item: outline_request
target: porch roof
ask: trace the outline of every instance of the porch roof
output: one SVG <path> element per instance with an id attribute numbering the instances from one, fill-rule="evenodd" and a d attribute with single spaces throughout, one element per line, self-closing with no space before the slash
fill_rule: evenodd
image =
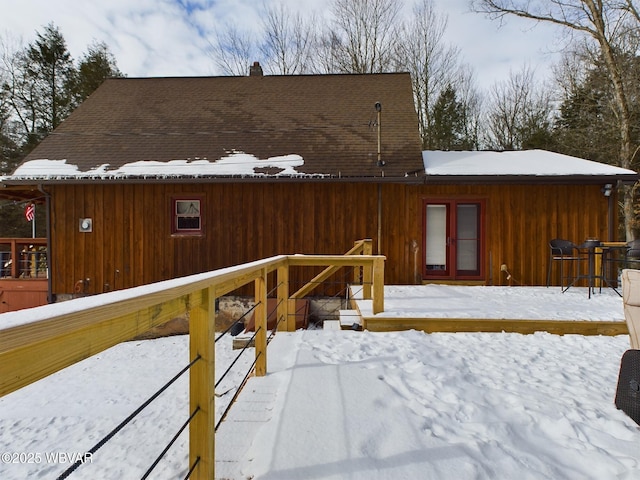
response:
<path id="1" fill-rule="evenodd" d="M 622 181 L 631 182 L 638 180 L 638 175 L 635 171 L 571 156 L 543 150 L 526 150 L 522 151 L 423 151 L 423 159 L 427 183 L 446 183 L 459 182 L 482 183 L 519 183 L 523 182 L 576 183 L 593 183 Z"/>

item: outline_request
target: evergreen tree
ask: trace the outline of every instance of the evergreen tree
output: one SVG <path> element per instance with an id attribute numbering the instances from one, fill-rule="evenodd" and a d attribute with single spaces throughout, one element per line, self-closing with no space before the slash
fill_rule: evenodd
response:
<path id="1" fill-rule="evenodd" d="M 87 52 L 78 63 L 74 85 L 74 99 L 75 103 L 79 104 L 98 88 L 105 79 L 111 77 L 123 77 L 122 73 L 118 68 L 115 58 L 105 43 L 94 43 L 88 47 Z"/>
<path id="2" fill-rule="evenodd" d="M 29 151 L 68 116 L 75 107 L 87 97 L 109 76 L 122 76 L 112 55 L 104 43 L 91 45 L 76 67 L 66 45 L 64 38 L 58 28 L 49 23 L 42 33 L 38 33 L 34 42 L 11 53 L 5 51 L 0 68 L 0 175 L 10 174 Z M 24 217 L 25 202 L 21 199 L 0 201 L 0 237 L 30 237 L 32 225 Z M 45 236 L 45 209 L 40 205 L 36 210 L 36 235 Z"/>
<path id="3" fill-rule="evenodd" d="M 607 105 L 610 99 L 603 82 L 607 78 L 600 76 L 604 73 L 596 67 L 588 72 L 584 81 L 579 84 L 573 86 L 561 104 L 559 117 L 556 122 L 555 129 L 559 149 L 563 153 L 606 163 L 611 163 L 616 158 L 620 140 L 617 128 L 613 125 L 611 117 L 613 113 Z"/>
<path id="4" fill-rule="evenodd" d="M 37 33 L 37 40 L 29 46 L 21 57 L 21 67 L 24 85 L 24 92 L 29 94 L 22 97 L 22 114 L 31 123 L 29 143 L 36 142 L 40 140 L 56 127 L 71 111 L 75 106 L 72 91 L 73 80 L 75 72 L 72 59 L 61 32 L 52 24 L 45 26 L 44 33 Z"/>
<path id="5" fill-rule="evenodd" d="M 0 136 L 6 139 L 10 130 L 9 137 L 17 146 L 21 156 L 27 153 L 70 114 L 72 110 L 95 90 L 105 78 L 112 76 L 122 76 L 114 57 L 104 43 L 98 43 L 91 45 L 76 67 L 60 30 L 52 24 L 45 26 L 43 33 L 38 33 L 34 42 L 4 58 L 5 67 L 0 71 L 3 96 L 0 100 Z M 8 143 L 1 144 L 12 148 Z"/>
<path id="6" fill-rule="evenodd" d="M 465 105 L 457 99 L 457 93 L 453 86 L 449 84 L 440 94 L 433 107 L 433 121 L 430 138 L 433 143 L 427 148 L 442 150 L 470 150 L 474 148 L 477 143 L 467 130 L 466 112 Z"/>

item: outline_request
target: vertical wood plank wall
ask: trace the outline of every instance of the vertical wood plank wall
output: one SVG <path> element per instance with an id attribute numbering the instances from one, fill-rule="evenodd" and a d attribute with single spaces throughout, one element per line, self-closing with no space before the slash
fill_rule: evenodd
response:
<path id="1" fill-rule="evenodd" d="M 372 238 L 377 246 L 377 184 L 309 183 L 62 185 L 49 187 L 52 198 L 52 286 L 54 294 L 73 294 L 78 281 L 89 279 L 82 293 L 100 293 L 215 269 L 279 254 L 341 254 L 348 250 L 356 239 Z M 386 284 L 412 284 L 421 282 L 421 270 L 416 272 L 414 251 L 417 245 L 418 268 L 421 269 L 423 243 L 422 234 L 423 199 L 427 198 L 486 199 L 485 283 L 507 284 L 499 269 L 504 262 L 518 283 L 529 285 L 546 285 L 548 241 L 556 237 L 568 238 L 579 243 L 589 236 L 607 240 L 607 200 L 600 191 L 601 185 L 418 185 L 384 184 L 382 188 L 382 254 L 386 255 L 385 280 Z M 171 197 L 185 194 L 203 195 L 203 236 L 171 236 Z M 79 218 L 93 218 L 93 233 L 79 233 Z"/>

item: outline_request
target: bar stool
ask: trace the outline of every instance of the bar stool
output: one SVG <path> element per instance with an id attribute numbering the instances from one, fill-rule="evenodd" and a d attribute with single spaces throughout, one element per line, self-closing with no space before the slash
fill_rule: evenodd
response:
<path id="1" fill-rule="evenodd" d="M 547 279 L 547 287 L 549 287 L 551 278 L 552 265 L 555 261 L 560 263 L 560 285 L 562 292 L 566 291 L 572 284 L 577 275 L 573 277 L 572 273 L 577 263 L 579 275 L 580 262 L 586 259 L 581 255 L 576 244 L 569 240 L 556 238 L 549 241 L 550 252 L 549 257 Z M 569 263 L 569 273 L 565 275 L 564 263 Z M 567 280 L 565 288 L 564 280 Z"/>

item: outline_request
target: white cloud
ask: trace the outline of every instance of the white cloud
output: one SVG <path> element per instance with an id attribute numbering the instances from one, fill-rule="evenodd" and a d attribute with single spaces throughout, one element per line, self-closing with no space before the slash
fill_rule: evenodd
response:
<path id="1" fill-rule="evenodd" d="M 275 5 L 278 0 L 267 0 L 263 3 L 252 0 L 113 0 L 107 2 L 80 2 L 76 0 L 59 0 L 46 2 L 39 0 L 21 0 L 3 8 L 4 30 L 13 37 L 22 36 L 25 43 L 35 40 L 35 34 L 51 21 L 61 29 L 73 58 L 79 58 L 93 41 L 105 41 L 115 56 L 120 69 L 129 76 L 178 76 L 219 74 L 215 63 L 209 54 L 210 44 L 215 38 L 215 32 L 231 22 L 235 23 L 241 28 L 254 31 L 259 28 L 261 11 L 265 5 Z M 450 16 L 446 39 L 460 48 L 463 59 L 474 68 L 479 86 L 486 87 L 498 80 L 505 80 L 511 71 L 519 71 L 525 64 L 537 70 L 538 75 L 546 75 L 550 65 L 558 56 L 554 49 L 558 41 L 558 30 L 552 27 L 509 17 L 503 27 L 479 14 L 469 13 L 467 0 L 434 0 L 437 10 Z M 287 6 L 304 14 L 314 12 L 321 14 L 329 9 L 330 0 L 280 0 Z M 405 11 L 410 11 L 411 2 L 406 2 Z"/>

